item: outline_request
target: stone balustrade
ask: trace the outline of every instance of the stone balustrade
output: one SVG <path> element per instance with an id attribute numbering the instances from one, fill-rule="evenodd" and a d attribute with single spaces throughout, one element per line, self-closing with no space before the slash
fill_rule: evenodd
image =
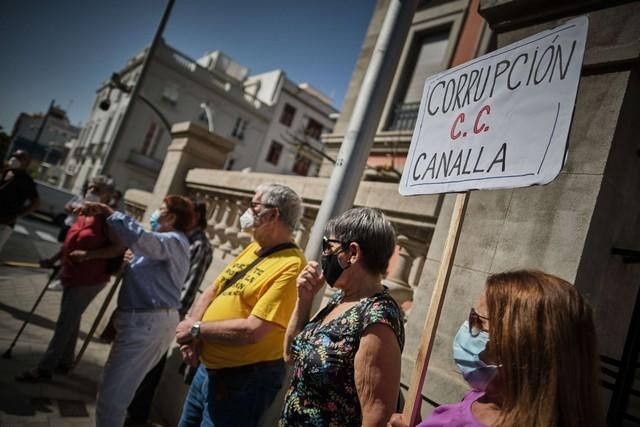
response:
<path id="1" fill-rule="evenodd" d="M 125 209 L 127 213 L 139 221 L 142 221 L 143 217 L 148 206 L 153 196 L 150 192 L 145 191 L 136 189 L 130 189 L 126 191 L 124 197 Z"/>
<path id="2" fill-rule="evenodd" d="M 255 190 L 260 183 L 271 182 L 288 185 L 301 195 L 303 202 L 303 216 L 294 233 L 295 241 L 301 248 L 305 248 L 327 185 L 328 179 L 258 173 L 247 173 L 209 169 L 191 169 L 186 176 L 185 185 L 188 195 L 202 199 L 207 205 L 207 230 L 214 248 L 214 258 L 221 262 L 213 264 L 212 268 L 219 268 L 238 254 L 251 241 L 251 235 L 240 231 L 239 218 L 248 207 Z M 397 193 L 397 184 L 387 184 L 362 182 L 354 205 L 381 208 L 395 226 L 397 233 L 397 250 L 390 264 L 389 272 L 384 282 L 399 303 L 413 298 L 413 292 L 418 283 L 442 200 L 437 196 L 422 196 L 423 203 L 408 202 Z M 143 217 L 145 200 L 150 198 L 152 194 L 137 190 L 129 190 L 125 196 L 127 210 L 138 219 Z M 212 277 L 217 272 L 211 272 L 207 277 Z"/>

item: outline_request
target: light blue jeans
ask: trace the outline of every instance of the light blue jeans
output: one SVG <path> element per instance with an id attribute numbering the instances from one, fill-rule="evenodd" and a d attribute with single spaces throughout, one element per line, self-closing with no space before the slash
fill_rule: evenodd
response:
<path id="1" fill-rule="evenodd" d="M 117 333 L 104 369 L 104 378 L 98 392 L 96 407 L 96 427 L 120 427 L 124 424 L 127 408 L 132 400 L 137 389 L 146 375 L 166 353 L 175 338 L 175 330 L 179 320 L 177 309 L 168 309 L 159 311 L 143 312 L 117 312 L 113 322 Z"/>
<path id="2" fill-rule="evenodd" d="M 278 363 L 270 363 L 266 366 L 259 364 L 244 368 L 233 368 L 227 371 L 208 372 L 202 363 L 197 370 L 185 401 L 179 427 L 251 427 L 258 426 L 260 419 L 273 402 L 281 387 L 285 374 L 285 365 L 283 360 Z"/>

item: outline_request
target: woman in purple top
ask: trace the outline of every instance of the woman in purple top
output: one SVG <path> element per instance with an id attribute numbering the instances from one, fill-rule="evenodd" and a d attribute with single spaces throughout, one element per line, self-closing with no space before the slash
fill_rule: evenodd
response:
<path id="1" fill-rule="evenodd" d="M 556 427 L 586 427 L 602 425 L 597 409 L 597 360 L 595 332 L 591 309 L 573 285 L 559 278 L 542 272 L 523 270 L 492 275 L 487 280 L 485 290 L 454 338 L 453 351 L 456 364 L 471 388 L 460 403 L 439 406 L 419 427 L 480 427 L 484 426 L 519 427 L 551 426 Z M 407 426 L 400 414 L 395 414 L 389 422 L 392 427 Z"/>

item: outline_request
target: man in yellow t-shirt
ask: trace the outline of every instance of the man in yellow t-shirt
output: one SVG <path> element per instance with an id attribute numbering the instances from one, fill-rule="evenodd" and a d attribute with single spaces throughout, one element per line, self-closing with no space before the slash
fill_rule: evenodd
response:
<path id="1" fill-rule="evenodd" d="M 263 184 L 257 188 L 250 207 L 240 218 L 241 229 L 252 232 L 254 240 L 236 257 L 204 292 L 192 307 L 191 311 L 177 327 L 176 338 L 186 362 L 194 366 L 198 359 L 202 362 L 197 370 L 184 405 L 180 426 L 255 426 L 278 393 L 285 375 L 285 365 L 282 358 L 284 334 L 296 302 L 296 278 L 306 262 L 300 249 L 293 244 L 292 233 L 302 213 L 301 199 L 293 190 L 283 185 Z"/>

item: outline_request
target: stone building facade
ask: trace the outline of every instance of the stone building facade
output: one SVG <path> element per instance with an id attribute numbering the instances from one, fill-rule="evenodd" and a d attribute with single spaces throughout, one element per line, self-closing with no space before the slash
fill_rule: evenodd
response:
<path id="1" fill-rule="evenodd" d="M 88 121 L 72 151 L 66 166 L 67 176 L 63 186 L 79 191 L 86 179 L 99 173 L 111 174 L 119 189 L 137 188 L 149 191 L 153 188 L 171 140 L 169 127 L 174 123 L 188 121 L 209 125 L 209 118 L 201 105 L 207 104 L 212 114 L 211 119 L 214 133 L 234 142 L 234 149 L 226 161 L 225 168 L 235 170 L 249 169 L 291 174 L 312 175 L 317 173 L 320 162 L 315 156 L 311 161 L 293 144 L 275 134 L 274 130 L 282 120 L 283 108 L 287 105 L 296 105 L 299 117 L 306 117 L 304 132 L 314 134 L 312 140 L 316 148 L 322 150 L 319 133 L 333 130 L 333 120 L 331 116 L 337 112 L 325 96 L 303 84 L 297 85 L 287 78 L 284 72 L 277 70 L 276 87 L 270 87 L 270 75 L 266 74 L 248 78 L 249 70 L 219 51 L 207 54 L 197 60 L 193 60 L 162 41 L 150 61 L 140 88 L 140 98 L 133 103 L 130 119 L 125 122 L 126 129 L 118 130 L 131 101 L 128 92 L 109 87 L 109 80 L 99 88 Z M 139 80 L 147 48 L 132 58 L 118 73 L 119 79 L 125 86 L 132 87 Z M 279 150 L 276 155 L 267 151 L 277 137 Z M 309 123 L 318 125 L 309 131 Z M 166 119 L 168 125 L 164 123 L 158 112 Z"/>

